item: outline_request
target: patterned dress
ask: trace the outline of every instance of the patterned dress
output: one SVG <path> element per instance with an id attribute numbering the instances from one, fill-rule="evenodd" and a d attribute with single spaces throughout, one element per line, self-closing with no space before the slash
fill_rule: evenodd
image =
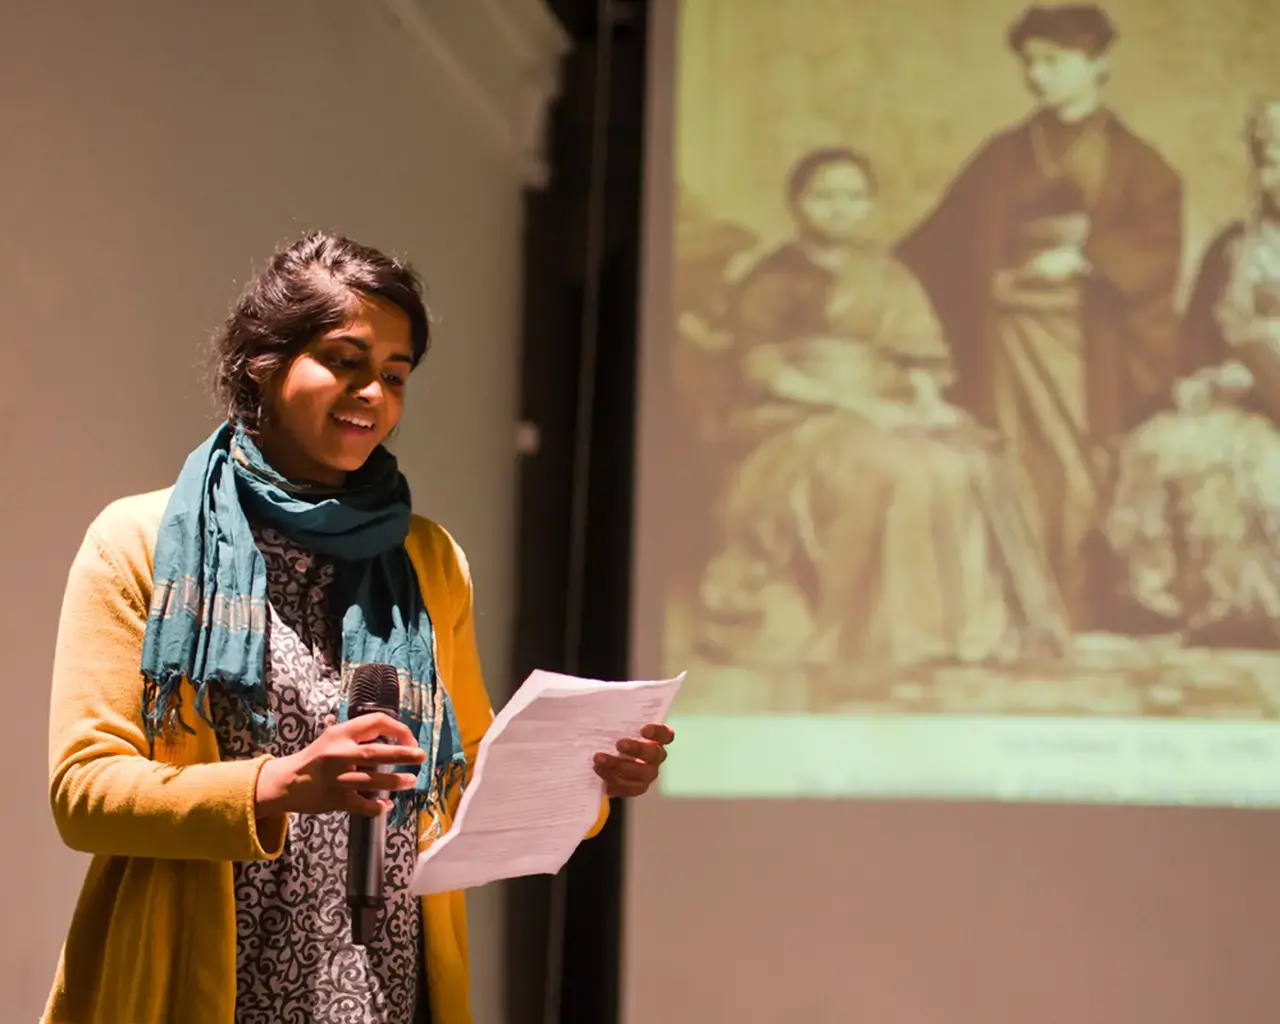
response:
<path id="1" fill-rule="evenodd" d="M 1280 648 L 1280 226 L 1262 220 L 1228 224 L 1208 246 L 1188 302 L 1183 329 L 1187 376 L 1175 389 L 1178 408 L 1159 413 L 1130 434 L 1121 448 L 1113 503 L 1105 523 L 1106 535 L 1118 559 L 1123 592 L 1149 629 L 1184 632 L 1190 643 L 1231 647 Z"/>
<path id="2" fill-rule="evenodd" d="M 421 921 L 418 901 L 408 893 L 418 843 L 414 826 L 389 827 L 384 882 L 388 900 L 376 943 L 364 948 L 353 945 L 346 896 L 347 817 L 345 813 L 292 815 L 283 854 L 274 861 L 234 863 L 237 929 L 237 1024 L 412 1024 L 425 1020 L 425 989 L 421 983 Z M 329 600 L 336 569 L 330 561 L 314 556 L 271 529 L 254 529 L 268 571 L 268 682 L 277 728 L 270 752 L 281 757 L 303 749 L 323 731 L 326 716 L 337 713 L 340 694 L 340 621 Z M 243 759 L 259 755 L 242 712 L 210 687 L 212 711 L 223 759 Z"/>
<path id="3" fill-rule="evenodd" d="M 1066 626 L 1058 594 L 1034 538 L 1020 514 L 1010 470 L 985 430 L 965 421 L 936 426 L 925 421 L 918 381 L 940 391 L 949 385 L 953 371 L 941 329 L 920 286 L 905 268 L 885 252 L 870 246 L 848 250 L 842 266 L 826 266 L 795 241 L 762 258 L 733 288 L 723 322 L 741 370 L 741 395 L 724 420 L 720 457 L 733 467 L 724 482 L 718 512 L 724 528 L 720 551 L 709 562 L 699 589 L 704 613 L 698 651 L 704 658 L 774 677 L 786 666 L 803 666 L 814 682 L 830 681 L 836 692 L 940 663 L 1006 663 L 1058 653 L 1066 644 Z"/>

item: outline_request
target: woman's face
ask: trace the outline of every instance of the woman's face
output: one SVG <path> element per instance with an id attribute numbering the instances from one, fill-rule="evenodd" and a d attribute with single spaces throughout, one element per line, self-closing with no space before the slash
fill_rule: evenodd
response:
<path id="1" fill-rule="evenodd" d="M 872 211 L 874 203 L 871 185 L 864 171 L 854 162 L 844 161 L 824 165 L 815 171 L 794 204 L 802 230 L 824 242 L 836 243 L 856 241 L 860 237 L 862 227 Z"/>
<path id="2" fill-rule="evenodd" d="M 399 307 L 382 299 L 355 296 L 346 321 L 317 335 L 276 380 L 266 387 L 261 443 L 264 456 L 275 470 L 291 480 L 307 480 L 331 486 L 341 486 L 346 474 L 359 469 L 399 422 L 403 406 L 405 385 L 413 363 L 412 333 L 408 317 Z"/>
<path id="3" fill-rule="evenodd" d="M 1060 110 L 1095 98 L 1103 79 L 1106 68 L 1106 56 L 1092 56 L 1080 48 L 1066 46 L 1050 40 L 1033 38 L 1024 43 L 1021 54 L 1026 82 L 1031 91 L 1042 104 L 1052 110 Z"/>

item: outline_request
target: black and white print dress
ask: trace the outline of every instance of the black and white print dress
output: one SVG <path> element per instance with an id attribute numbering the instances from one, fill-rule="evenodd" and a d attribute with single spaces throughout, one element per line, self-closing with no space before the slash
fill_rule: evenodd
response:
<path id="1" fill-rule="evenodd" d="M 419 903 L 408 891 L 418 844 L 414 825 L 389 827 L 384 883 L 388 899 L 376 941 L 366 948 L 353 945 L 346 896 L 347 814 L 292 814 L 282 855 L 274 861 L 234 863 L 237 942 L 236 1024 L 415 1024 L 420 981 L 421 921 Z M 326 717 L 337 713 L 340 695 L 341 631 L 339 615 L 329 604 L 335 565 L 303 550 L 274 530 L 254 529 L 268 572 L 267 682 L 277 726 L 270 753 L 281 757 L 303 749 L 322 732 Z M 223 759 L 245 759 L 265 752 L 254 745 L 243 711 L 225 699 L 215 686 L 209 688 L 213 717 Z"/>

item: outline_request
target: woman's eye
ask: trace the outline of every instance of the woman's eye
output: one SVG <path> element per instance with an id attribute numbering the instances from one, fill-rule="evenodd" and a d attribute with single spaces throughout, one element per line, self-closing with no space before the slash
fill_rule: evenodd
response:
<path id="1" fill-rule="evenodd" d="M 400 387 L 404 385 L 405 380 L 402 376 L 392 373 L 384 374 L 384 379 L 393 386 Z"/>

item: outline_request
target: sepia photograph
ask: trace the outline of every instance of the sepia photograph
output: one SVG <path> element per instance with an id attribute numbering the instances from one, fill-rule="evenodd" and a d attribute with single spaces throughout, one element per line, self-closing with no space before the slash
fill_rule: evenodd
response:
<path id="1" fill-rule="evenodd" d="M 688 513 L 664 544 L 663 648 L 669 669 L 690 669 L 677 709 L 681 715 L 1034 715 L 1259 720 L 1280 718 L 1280 30 L 1260 0 L 1049 5 L 913 0 L 896 5 L 816 0 L 791 3 L 684 2 L 680 16 L 669 293 L 662 388 L 683 444 L 663 462 L 668 485 L 685 493 Z"/>

